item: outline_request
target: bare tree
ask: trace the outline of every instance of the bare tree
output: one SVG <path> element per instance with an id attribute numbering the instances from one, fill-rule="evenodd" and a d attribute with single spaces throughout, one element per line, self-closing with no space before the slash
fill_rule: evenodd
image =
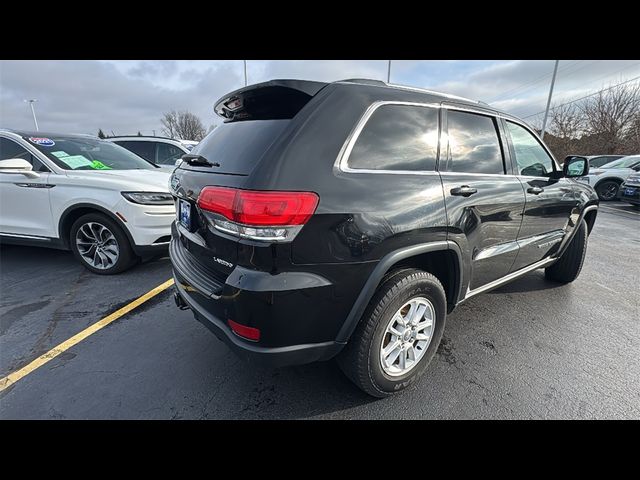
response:
<path id="1" fill-rule="evenodd" d="M 163 127 L 163 133 L 172 138 L 178 138 L 188 140 L 200 141 L 205 136 L 207 132 L 206 128 L 197 115 L 187 111 L 178 112 L 174 111 L 166 112 L 161 120 Z"/>
<path id="2" fill-rule="evenodd" d="M 600 154 L 606 154 L 623 153 L 625 137 L 640 109 L 640 84 L 624 84 L 600 91 L 597 95 L 587 98 L 580 106 L 585 120 L 585 131 L 592 141 L 592 145 L 598 149 Z"/>
<path id="3" fill-rule="evenodd" d="M 551 116 L 550 129 L 551 133 L 560 138 L 567 139 L 576 139 L 583 129 L 584 119 L 580 110 L 576 104 L 565 104 L 552 109 Z"/>
<path id="4" fill-rule="evenodd" d="M 163 134 L 171 138 L 176 138 L 177 122 L 178 113 L 174 110 L 171 111 L 163 114 L 163 118 L 161 119 L 161 123 L 163 127 L 162 130 Z"/>
<path id="5" fill-rule="evenodd" d="M 625 153 L 632 154 L 636 154 L 640 153 L 640 110 L 635 115 L 629 127 L 626 132 L 624 145 Z"/>
<path id="6" fill-rule="evenodd" d="M 549 137 L 545 136 L 545 140 L 554 153 L 557 159 L 561 161 L 567 156 L 573 154 L 579 154 L 579 137 L 583 131 L 584 118 L 580 109 L 576 104 L 565 104 L 554 107 L 550 110 L 550 120 Z"/>

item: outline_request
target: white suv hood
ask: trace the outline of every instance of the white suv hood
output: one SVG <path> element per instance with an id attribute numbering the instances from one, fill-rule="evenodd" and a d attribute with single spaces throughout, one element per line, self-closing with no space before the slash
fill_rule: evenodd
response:
<path id="1" fill-rule="evenodd" d="M 169 180 L 171 173 L 160 169 L 152 170 L 86 170 L 74 171 L 70 170 L 65 172 L 68 178 L 74 180 L 81 182 L 86 186 L 93 186 L 101 188 L 111 188 L 123 191 L 140 191 L 169 192 Z"/>

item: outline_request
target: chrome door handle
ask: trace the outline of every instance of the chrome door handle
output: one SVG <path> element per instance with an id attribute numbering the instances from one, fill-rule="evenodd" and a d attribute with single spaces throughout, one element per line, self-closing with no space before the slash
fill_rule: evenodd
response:
<path id="1" fill-rule="evenodd" d="M 542 188 L 537 186 L 535 187 L 531 187 L 527 189 L 527 192 L 533 194 L 537 195 L 543 192 L 545 190 Z"/>
<path id="2" fill-rule="evenodd" d="M 477 193 L 477 189 L 466 185 L 462 185 L 464 186 L 456 187 L 450 190 L 451 195 L 458 196 L 468 197 L 473 194 Z"/>

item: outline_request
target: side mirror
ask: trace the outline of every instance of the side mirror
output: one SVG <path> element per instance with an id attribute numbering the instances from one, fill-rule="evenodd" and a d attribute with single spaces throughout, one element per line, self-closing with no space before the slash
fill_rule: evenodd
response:
<path id="1" fill-rule="evenodd" d="M 182 164 L 182 160 L 183 159 L 179 158 L 175 161 L 175 165 L 176 167 L 180 166 L 181 162 Z"/>
<path id="2" fill-rule="evenodd" d="M 11 158 L 13 159 L 0 160 L 0 173 L 7 174 L 20 174 L 30 178 L 39 178 L 39 173 L 32 171 L 33 168 L 31 164 L 25 160 L 20 158 Z"/>
<path id="3" fill-rule="evenodd" d="M 580 177 L 588 175 L 589 171 L 589 164 L 587 158 L 579 156 L 572 156 L 566 158 L 563 168 L 563 173 L 566 178 L 571 178 Z"/>

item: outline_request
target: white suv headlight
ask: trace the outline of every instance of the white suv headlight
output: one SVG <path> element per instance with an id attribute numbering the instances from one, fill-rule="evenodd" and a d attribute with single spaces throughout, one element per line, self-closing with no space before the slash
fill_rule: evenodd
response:
<path id="1" fill-rule="evenodd" d="M 154 192 L 121 192 L 122 195 L 128 200 L 134 203 L 146 205 L 174 205 L 174 200 L 172 195 L 168 193 Z"/>

